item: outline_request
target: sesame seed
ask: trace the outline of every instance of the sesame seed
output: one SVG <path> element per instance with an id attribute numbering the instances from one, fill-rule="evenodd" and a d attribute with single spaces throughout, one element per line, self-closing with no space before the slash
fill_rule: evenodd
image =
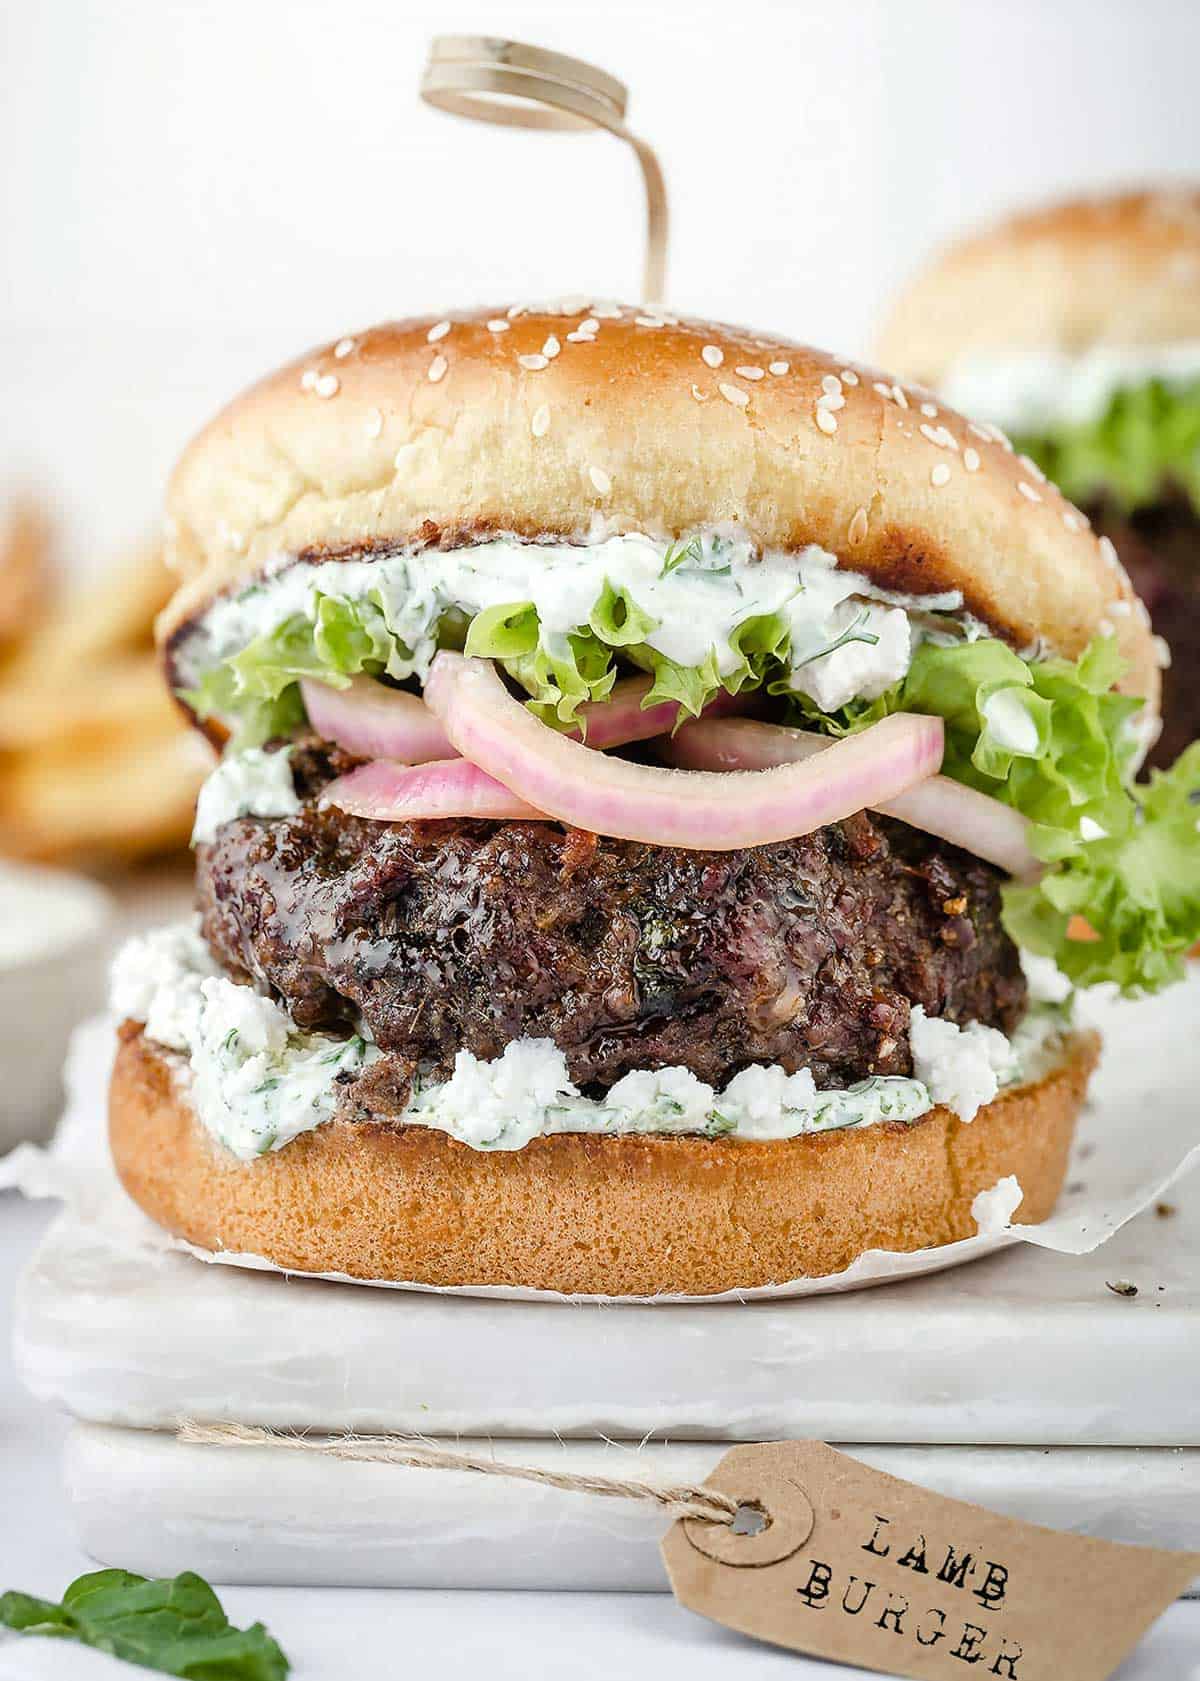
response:
<path id="1" fill-rule="evenodd" d="M 560 353 L 561 346 L 559 340 L 555 335 L 551 334 L 545 341 L 542 348 L 542 355 L 548 359 L 552 359 Z"/>
<path id="2" fill-rule="evenodd" d="M 572 343 L 591 343 L 595 342 L 595 335 L 577 330 L 572 330 L 566 334 L 566 341 Z"/>
<path id="3" fill-rule="evenodd" d="M 589 466 L 588 472 L 591 483 L 597 492 L 602 495 L 607 495 L 611 490 L 611 478 L 604 470 L 595 466 Z"/>
<path id="4" fill-rule="evenodd" d="M 964 466 L 969 473 L 979 470 L 981 463 L 981 459 L 977 450 L 969 445 L 963 452 Z"/>
<path id="5" fill-rule="evenodd" d="M 990 430 L 974 422 L 968 422 L 968 430 L 977 437 L 986 442 L 996 442 Z"/>
<path id="6" fill-rule="evenodd" d="M 1072 509 L 1064 509 L 1062 516 L 1063 522 L 1068 530 L 1075 531 L 1082 529 L 1083 521 L 1080 515 Z"/>
<path id="7" fill-rule="evenodd" d="M 706 396 L 694 382 L 691 387 L 691 394 L 695 400 L 702 402 L 707 400 Z"/>
<path id="8" fill-rule="evenodd" d="M 1160 669 L 1168 669 L 1171 664 L 1171 651 L 1166 639 L 1159 635 L 1155 635 L 1152 640 L 1156 662 Z"/>
<path id="9" fill-rule="evenodd" d="M 1098 540 L 1100 553 L 1107 564 L 1114 570 L 1120 569 L 1120 564 L 1116 549 L 1111 539 L 1105 535 Z"/>
<path id="10" fill-rule="evenodd" d="M 852 387 L 859 385 L 859 376 L 854 370 L 850 369 L 841 370 L 840 377 L 843 383 Z"/>
<path id="11" fill-rule="evenodd" d="M 333 353 L 336 359 L 341 360 L 350 355 L 356 347 L 356 341 L 350 337 L 342 337 L 334 347 Z"/>
<path id="12" fill-rule="evenodd" d="M 930 475 L 931 484 L 937 487 L 944 486 L 951 479 L 951 469 L 945 462 L 939 462 L 933 468 Z"/>
<path id="13" fill-rule="evenodd" d="M 366 436 L 371 439 L 377 439 L 381 434 L 383 427 L 383 418 L 382 413 L 377 407 L 369 412 L 365 425 Z"/>
<path id="14" fill-rule="evenodd" d="M 598 332 L 600 323 L 598 319 L 592 316 L 589 316 L 580 321 L 576 330 L 582 333 L 594 336 Z"/>
<path id="15" fill-rule="evenodd" d="M 711 368 L 717 368 L 721 366 L 724 360 L 724 353 L 717 345 L 707 344 L 701 349 L 701 356 L 704 362 Z"/>
<path id="16" fill-rule="evenodd" d="M 620 319 L 622 314 L 621 308 L 617 303 L 607 301 L 597 302 L 593 301 L 591 305 L 592 314 L 601 319 Z"/>
<path id="17" fill-rule="evenodd" d="M 304 390 L 312 391 L 318 377 L 318 371 L 314 368 L 310 368 L 305 370 L 301 377 L 300 382 L 301 388 Z"/>
<path id="18" fill-rule="evenodd" d="M 886 400 L 895 401 L 893 388 L 890 384 L 883 382 L 873 382 L 873 389 L 877 394 Z"/>
<path id="19" fill-rule="evenodd" d="M 498 334 L 509 330 L 510 324 L 508 320 L 501 318 L 491 318 L 486 324 L 488 330 L 494 334 Z"/>
<path id="20" fill-rule="evenodd" d="M 902 387 L 898 384 L 893 384 L 892 389 L 892 393 L 898 406 L 905 410 L 909 407 L 907 396 Z"/>
<path id="21" fill-rule="evenodd" d="M 739 365 L 734 369 L 737 375 L 748 380 L 756 381 L 764 378 L 764 370 L 760 367 L 753 365 Z"/>
<path id="22" fill-rule="evenodd" d="M 839 389 L 837 392 L 825 391 L 816 399 L 818 407 L 830 410 L 839 410 L 845 406 L 845 398 Z"/>
<path id="23" fill-rule="evenodd" d="M 1151 625 L 1151 621 L 1149 612 L 1144 603 L 1139 598 L 1135 598 L 1133 605 L 1135 613 L 1144 628 L 1149 629 Z"/>
<path id="24" fill-rule="evenodd" d="M 841 395 L 842 383 L 837 375 L 827 374 L 822 377 L 821 383 L 823 392 L 829 395 Z"/>
<path id="25" fill-rule="evenodd" d="M 789 372 L 790 365 L 787 361 L 778 360 L 771 362 L 768 366 L 768 370 L 771 375 L 778 377 L 785 375 Z"/>
<path id="26" fill-rule="evenodd" d="M 865 508 L 859 507 L 851 519 L 848 529 L 848 540 L 851 546 L 856 546 L 865 540 L 868 533 L 868 514 Z"/>
<path id="27" fill-rule="evenodd" d="M 838 424 L 836 416 L 829 408 L 818 405 L 815 409 L 815 418 L 818 428 L 823 432 L 830 435 L 836 432 L 838 428 Z"/>
<path id="28" fill-rule="evenodd" d="M 1036 481 L 1040 483 L 1046 483 L 1046 476 L 1034 461 L 1027 455 L 1019 455 L 1017 459 Z"/>
<path id="29" fill-rule="evenodd" d="M 336 395 L 340 389 L 340 381 L 334 373 L 325 373 L 314 379 L 312 383 L 312 390 L 319 398 L 328 399 Z"/>
<path id="30" fill-rule="evenodd" d="M 548 431 L 550 423 L 550 410 L 548 405 L 543 404 L 534 412 L 531 422 L 531 433 L 536 438 L 540 438 Z"/>
<path id="31" fill-rule="evenodd" d="M 548 367 L 548 357 L 543 353 L 530 353 L 518 356 L 519 366 L 529 371 L 539 371 Z"/>
<path id="32" fill-rule="evenodd" d="M 527 306 L 519 304 L 515 304 L 506 309 L 506 315 L 509 321 L 517 318 L 525 313 Z"/>
<path id="33" fill-rule="evenodd" d="M 920 412 L 929 419 L 936 418 L 939 412 L 937 406 L 931 402 L 922 402 L 920 406 Z"/>
<path id="34" fill-rule="evenodd" d="M 718 386 L 719 393 L 730 403 L 739 407 L 747 407 L 749 400 L 749 394 L 742 389 L 721 381 Z"/>
<path id="35" fill-rule="evenodd" d="M 442 320 L 431 327 L 427 334 L 427 343 L 437 343 L 449 333 L 451 325 L 448 320 Z"/>
<path id="36" fill-rule="evenodd" d="M 444 377 L 448 365 L 446 359 L 443 355 L 439 354 L 434 357 L 428 368 L 428 378 L 430 382 L 438 382 Z"/>
<path id="37" fill-rule="evenodd" d="M 1042 499 L 1040 494 L 1034 487 L 1024 480 L 1019 480 L 1017 486 L 1018 492 L 1029 501 L 1039 503 Z"/>
<path id="38" fill-rule="evenodd" d="M 586 311 L 589 307 L 589 300 L 584 294 L 572 294 L 559 299 L 553 309 L 548 312 L 563 315 L 574 315 Z"/>
<path id="39" fill-rule="evenodd" d="M 662 318 L 643 315 L 635 315 L 634 320 L 635 324 L 645 327 L 654 328 L 659 328 L 666 324 Z"/>
<path id="40" fill-rule="evenodd" d="M 1110 603 L 1109 610 L 1114 616 L 1127 617 L 1132 613 L 1132 608 L 1130 602 L 1122 599 Z"/>
<path id="41" fill-rule="evenodd" d="M 936 427 L 930 425 L 926 422 L 922 422 L 919 427 L 920 434 L 937 447 L 957 451 L 958 444 L 952 433 L 944 426 L 940 425 Z"/>

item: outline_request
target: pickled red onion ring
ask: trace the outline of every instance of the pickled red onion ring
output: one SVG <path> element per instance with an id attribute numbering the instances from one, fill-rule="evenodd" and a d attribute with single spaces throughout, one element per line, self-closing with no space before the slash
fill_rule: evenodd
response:
<path id="1" fill-rule="evenodd" d="M 347 688 L 339 689 L 311 679 L 302 679 L 300 686 L 309 721 L 322 738 L 336 743 L 350 752 L 368 759 L 388 759 L 411 765 L 452 757 L 455 751 L 432 714 L 419 696 L 389 687 L 374 678 L 360 675 L 351 679 Z"/>
<path id="2" fill-rule="evenodd" d="M 948 777 L 937 775 L 883 801 L 870 800 L 869 807 L 954 844 L 1020 878 L 1034 875 L 1042 867 L 1028 847 L 1028 821 L 1014 809 Z M 834 748 L 831 738 L 778 725 L 734 719 L 718 721 L 699 720 L 685 725 L 661 750 L 673 765 L 693 769 L 736 771 L 759 770 L 809 760 Z"/>
<path id="3" fill-rule="evenodd" d="M 673 701 L 659 702 L 645 709 L 641 704 L 656 680 L 649 676 L 636 676 L 616 682 L 607 700 L 584 703 L 578 712 L 584 726 L 582 734 L 588 747 L 602 749 L 624 745 L 666 734 L 675 728 L 680 716 L 679 702 Z M 734 697 L 721 689 L 705 706 L 701 716 L 715 717 L 746 710 L 753 700 L 746 693 Z M 569 736 L 578 740 L 580 731 L 568 731 Z"/>
<path id="4" fill-rule="evenodd" d="M 434 658 L 424 697 L 458 751 L 534 807 L 567 824 L 613 837 L 699 850 L 732 850 L 800 836 L 905 791 L 937 772 L 943 753 L 942 720 L 899 713 L 831 747 L 818 764 L 794 763 L 755 772 L 685 771 L 644 765 L 604 755 L 547 727 L 511 696 L 491 662 L 442 651 Z"/>
<path id="5" fill-rule="evenodd" d="M 545 820 L 545 814 L 531 807 L 475 765 L 460 757 L 407 766 L 379 759 L 358 767 L 327 786 L 320 795 L 320 806 L 336 806 L 347 814 L 379 821 L 410 821 L 420 819 L 465 817 L 503 820 L 522 819 Z"/>
<path id="6" fill-rule="evenodd" d="M 453 757 L 455 750 L 421 697 L 388 686 L 371 677 L 355 676 L 346 688 L 338 689 L 312 679 L 302 679 L 300 685 L 309 721 L 321 736 L 366 759 L 390 759 L 406 765 Z M 636 676 L 617 682 L 607 700 L 587 703 L 578 709 L 583 729 L 567 732 L 577 738 L 582 734 L 590 747 L 603 749 L 648 739 L 670 731 L 679 719 L 679 703 L 669 700 L 644 709 L 642 702 L 655 682 L 651 676 Z M 731 696 L 721 690 L 705 708 L 703 716 L 716 716 L 747 708 L 747 696 Z"/>

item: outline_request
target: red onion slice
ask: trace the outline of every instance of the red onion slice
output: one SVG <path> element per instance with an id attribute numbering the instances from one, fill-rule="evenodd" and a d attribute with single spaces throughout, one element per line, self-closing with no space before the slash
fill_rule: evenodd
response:
<path id="1" fill-rule="evenodd" d="M 870 808 L 894 817 L 960 847 L 1020 878 L 1036 874 L 1042 866 L 1028 847 L 1028 820 L 1010 807 L 945 776 L 938 775 L 888 799 L 867 801 Z M 829 737 L 777 725 L 735 719 L 722 721 L 701 720 L 685 725 L 662 749 L 673 765 L 698 770 L 760 770 L 805 761 L 835 749 Z"/>
<path id="2" fill-rule="evenodd" d="M 942 720 L 899 713 L 831 747 L 819 766 L 795 762 L 760 772 L 684 771 L 648 766 L 604 755 L 545 726 L 511 695 L 490 662 L 444 651 L 436 656 L 426 685 L 425 698 L 457 750 L 533 806 L 568 824 L 609 836 L 700 850 L 731 850 L 803 835 L 903 792 L 937 772 L 943 752 Z"/>
<path id="3" fill-rule="evenodd" d="M 304 678 L 300 685 L 310 723 L 319 735 L 364 758 L 384 758 L 404 764 L 416 764 L 453 756 L 455 751 L 433 714 L 419 696 L 390 688 L 372 677 L 356 676 L 344 690 Z M 643 708 L 642 703 L 655 678 L 640 675 L 617 682 L 607 701 L 586 703 L 579 709 L 588 746 L 603 749 L 652 738 L 673 730 L 679 715 L 678 703 L 670 701 Z M 747 696 L 731 696 L 722 691 L 703 709 L 705 718 L 747 709 Z M 578 739 L 581 731 L 567 732 Z"/>
<path id="4" fill-rule="evenodd" d="M 545 820 L 545 814 L 531 807 L 471 762 L 459 758 L 406 766 L 382 759 L 368 763 L 329 784 L 321 794 L 320 805 L 335 806 L 349 814 L 378 821 L 403 821 L 465 817 L 505 820 L 514 819 Z"/>
<path id="5" fill-rule="evenodd" d="M 309 720 L 318 734 L 359 756 L 416 764 L 452 757 L 455 751 L 421 697 L 389 687 L 373 677 L 356 675 L 343 690 L 309 679 L 302 679 L 300 686 Z"/>
<path id="6" fill-rule="evenodd" d="M 656 680 L 651 676 L 637 676 L 618 681 L 605 701 L 584 703 L 578 711 L 584 725 L 583 738 L 589 747 L 603 749 L 624 745 L 666 734 L 674 729 L 680 714 L 679 702 L 673 701 L 660 702 L 643 709 L 642 702 Z M 721 690 L 703 708 L 702 717 L 716 717 L 747 710 L 754 698 L 746 693 L 733 696 Z M 574 739 L 579 739 L 580 731 L 566 732 Z"/>

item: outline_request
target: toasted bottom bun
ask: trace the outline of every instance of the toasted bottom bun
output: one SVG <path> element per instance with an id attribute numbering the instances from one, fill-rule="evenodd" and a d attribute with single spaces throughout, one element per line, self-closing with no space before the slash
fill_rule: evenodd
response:
<path id="1" fill-rule="evenodd" d="M 1058 1065 L 1039 1082 L 1005 1092 L 967 1124 L 941 1106 L 914 1124 L 891 1123 L 773 1142 L 657 1136 L 557 1135 L 535 1139 L 518 1152 L 479 1152 L 433 1129 L 333 1121 L 248 1164 L 223 1151 L 196 1119 L 171 1059 L 129 1022 L 122 1030 L 110 1095 L 110 1141 L 119 1177 L 134 1200 L 163 1227 L 206 1249 L 255 1253 L 283 1269 L 442 1285 L 503 1285 L 603 1295 L 707 1294 L 841 1272 L 867 1249 L 910 1251 L 975 1235 L 972 1199 L 1007 1175 L 1016 1175 L 1024 1194 L 1016 1218 L 1035 1223 L 1051 1213 L 1063 1180 L 1074 1126 L 1100 1046 L 1095 1033 L 1071 1035 Z"/>

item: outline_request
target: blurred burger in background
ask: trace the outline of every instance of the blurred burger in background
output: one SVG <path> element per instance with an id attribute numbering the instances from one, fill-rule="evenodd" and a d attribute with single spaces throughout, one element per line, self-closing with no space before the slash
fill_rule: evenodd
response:
<path id="1" fill-rule="evenodd" d="M 950 247 L 921 272 L 897 302 L 879 345 L 881 361 L 940 393 L 949 404 L 1008 433 L 1015 450 L 1029 458 L 1032 488 L 1043 473 L 1088 515 L 1097 534 L 1111 538 L 1159 635 L 1163 676 L 1163 729 L 1148 762 L 1167 767 L 1200 731 L 1200 280 L 1200 188 L 1176 187 L 1058 203 L 1015 217 Z"/>
<path id="2" fill-rule="evenodd" d="M 69 580 L 55 565 L 53 521 L 43 501 L 28 495 L 15 499 L 0 520 L 0 857 L 106 869 L 186 848 L 197 789 L 206 771 L 205 752 L 162 689 L 153 652 L 153 623 L 174 587 L 157 542 L 146 542 L 88 580 Z"/>

